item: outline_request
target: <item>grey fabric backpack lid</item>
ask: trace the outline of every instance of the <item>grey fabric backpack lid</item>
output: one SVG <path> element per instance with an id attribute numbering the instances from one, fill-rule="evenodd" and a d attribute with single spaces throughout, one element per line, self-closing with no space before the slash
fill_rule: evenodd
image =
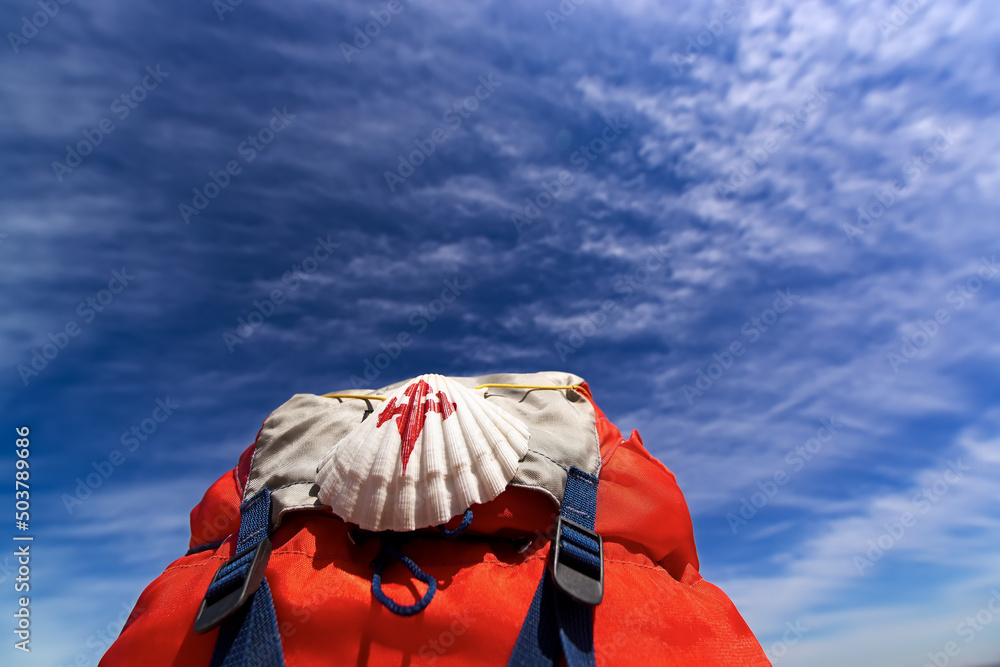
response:
<path id="1" fill-rule="evenodd" d="M 376 399 L 334 398 L 311 394 L 296 394 L 267 418 L 257 439 L 244 496 L 247 500 L 265 487 L 271 488 L 273 526 L 277 526 L 287 511 L 326 507 L 318 498 L 317 463 L 368 416 L 377 416 L 384 403 Z M 558 507 L 562 500 L 569 468 L 573 466 L 596 476 L 600 471 L 600 454 L 593 407 L 585 396 L 571 388 L 551 390 L 525 388 L 485 387 L 486 398 L 522 421 L 529 428 L 528 450 L 509 485 L 536 489 L 546 494 Z M 503 373 L 471 377 L 454 377 L 449 379 L 471 389 L 488 384 L 569 387 L 580 385 L 584 379 L 572 374 L 550 371 L 526 374 Z M 331 393 L 353 396 L 387 396 L 414 381 L 410 379 L 376 389 L 354 389 Z"/>

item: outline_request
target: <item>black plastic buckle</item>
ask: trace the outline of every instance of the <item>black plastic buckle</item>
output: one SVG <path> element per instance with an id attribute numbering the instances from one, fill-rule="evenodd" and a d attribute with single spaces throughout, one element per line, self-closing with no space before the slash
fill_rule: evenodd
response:
<path id="1" fill-rule="evenodd" d="M 603 540 L 599 534 L 570 519 L 560 515 L 557 520 L 555 537 L 553 541 L 553 557 L 551 563 L 551 570 L 554 582 L 565 593 L 580 603 L 595 606 L 601 602 L 603 597 L 604 562 L 603 557 Z M 563 540 L 563 528 L 566 524 L 595 541 L 598 545 L 597 552 L 593 554 L 598 557 L 600 564 L 599 574 L 597 578 L 572 566 L 563 556 L 562 546 Z"/>
<path id="2" fill-rule="evenodd" d="M 241 608 L 260 586 L 264 578 L 266 569 L 272 549 L 272 544 L 269 538 L 265 537 L 252 548 L 253 556 L 246 572 L 241 586 L 213 602 L 209 602 L 208 597 L 216 581 L 224 572 L 229 564 L 245 556 L 250 550 L 246 550 L 233 556 L 228 562 L 220 567 L 213 578 L 194 622 L 194 631 L 200 634 L 208 632 L 219 625 Z"/>

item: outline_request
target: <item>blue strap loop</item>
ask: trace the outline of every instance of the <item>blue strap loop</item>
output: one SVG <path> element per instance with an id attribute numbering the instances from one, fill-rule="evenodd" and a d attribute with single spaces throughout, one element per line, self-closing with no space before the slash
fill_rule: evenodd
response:
<path id="1" fill-rule="evenodd" d="M 563 541 L 560 545 L 562 558 L 576 568 L 597 576 L 600 572 L 601 566 L 602 542 L 594 539 L 568 522 L 564 520 L 561 527 L 561 536 Z"/>
<path id="2" fill-rule="evenodd" d="M 436 592 L 437 582 L 435 578 L 422 570 L 413 560 L 406 556 L 391 543 L 391 539 L 383 537 L 380 551 L 373 564 L 375 572 L 372 578 L 372 595 L 392 613 L 402 616 L 411 616 L 423 611 L 431 602 Z M 383 571 L 389 556 L 403 563 L 417 579 L 425 583 L 428 588 L 422 598 L 412 605 L 402 605 L 388 597 L 382 589 L 381 579 Z"/>
<path id="3" fill-rule="evenodd" d="M 272 597 L 265 575 L 267 565 L 271 551 L 270 531 L 271 498 L 269 489 L 265 488 L 241 505 L 241 522 L 234 556 L 219 568 L 208 589 L 195 622 L 195 631 L 201 633 L 221 625 L 211 661 L 211 667 L 285 667 L 281 639 Z"/>
<path id="4" fill-rule="evenodd" d="M 572 466 L 567 475 L 567 483 L 551 549 L 552 565 L 544 571 L 527 614 L 516 644 L 509 660 L 508 667 L 553 666 L 558 664 L 560 656 L 565 657 L 567 667 L 594 667 L 596 663 L 593 642 L 593 606 L 600 602 L 603 595 L 603 545 L 600 536 L 594 532 L 598 478 Z"/>
<path id="5" fill-rule="evenodd" d="M 205 633 L 216 627 L 244 607 L 262 583 L 271 551 L 271 544 L 269 539 L 271 498 L 269 490 L 265 489 L 241 505 L 241 522 L 234 556 L 219 568 L 207 590 L 193 627 L 196 633 Z"/>
<path id="6" fill-rule="evenodd" d="M 261 572 L 254 583 L 250 583 L 254 578 L 254 570 L 266 565 L 270 550 L 269 541 L 262 540 L 242 551 L 237 553 L 218 570 L 205 596 L 205 602 L 209 605 L 213 605 L 229 594 L 246 586 L 247 592 L 240 602 L 231 604 L 232 608 L 230 613 L 235 612 L 257 589 L 264 579 Z M 266 549 L 268 554 L 262 553 Z"/>

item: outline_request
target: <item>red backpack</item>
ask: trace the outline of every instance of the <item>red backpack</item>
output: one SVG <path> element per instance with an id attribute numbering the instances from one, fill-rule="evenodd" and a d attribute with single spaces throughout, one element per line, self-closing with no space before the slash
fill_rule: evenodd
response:
<path id="1" fill-rule="evenodd" d="M 358 390 L 320 396 L 299 393 L 270 415 L 236 467 L 214 483 L 191 513 L 191 548 L 145 589 L 123 631 L 100 665 L 242 666 L 395 665 L 626 665 L 639 656 L 645 664 L 699 666 L 770 665 L 758 642 L 726 594 L 700 577 L 688 508 L 671 472 L 647 452 L 635 430 L 626 440 L 597 407 L 584 380 L 568 373 L 549 372 L 458 378 L 425 375 L 377 390 Z"/>

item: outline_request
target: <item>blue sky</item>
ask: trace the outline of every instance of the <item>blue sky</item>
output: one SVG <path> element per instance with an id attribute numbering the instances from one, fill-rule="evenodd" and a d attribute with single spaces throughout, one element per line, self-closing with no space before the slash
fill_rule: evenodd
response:
<path id="1" fill-rule="evenodd" d="M 6 43 L 2 63 L 3 214 L 0 218 L 0 420 L 9 440 L 2 466 L 13 477 L 14 427 L 31 427 L 33 653 L 27 660 L 4 642 L 4 661 L 13 664 L 92 664 L 144 586 L 187 547 L 187 511 L 251 441 L 266 415 L 293 394 L 348 388 L 367 371 L 375 387 L 429 371 L 456 375 L 560 369 L 586 377 L 601 405 L 623 430 L 639 429 L 648 448 L 675 472 L 692 510 L 704 575 L 731 596 L 777 665 L 919 667 L 954 641 L 957 667 L 995 663 L 1000 641 L 988 603 L 1000 584 L 1000 436 L 998 211 L 1000 14 L 982 1 L 845 2 L 738 0 L 714 3 L 582 2 L 408 3 L 295 0 L 271 7 L 187 1 L 48 5 L 18 0 L 0 8 Z M 10 561 L 0 558 L 4 605 L 14 611 Z M 79 489 L 77 480 L 104 470 L 100 487 Z"/>

